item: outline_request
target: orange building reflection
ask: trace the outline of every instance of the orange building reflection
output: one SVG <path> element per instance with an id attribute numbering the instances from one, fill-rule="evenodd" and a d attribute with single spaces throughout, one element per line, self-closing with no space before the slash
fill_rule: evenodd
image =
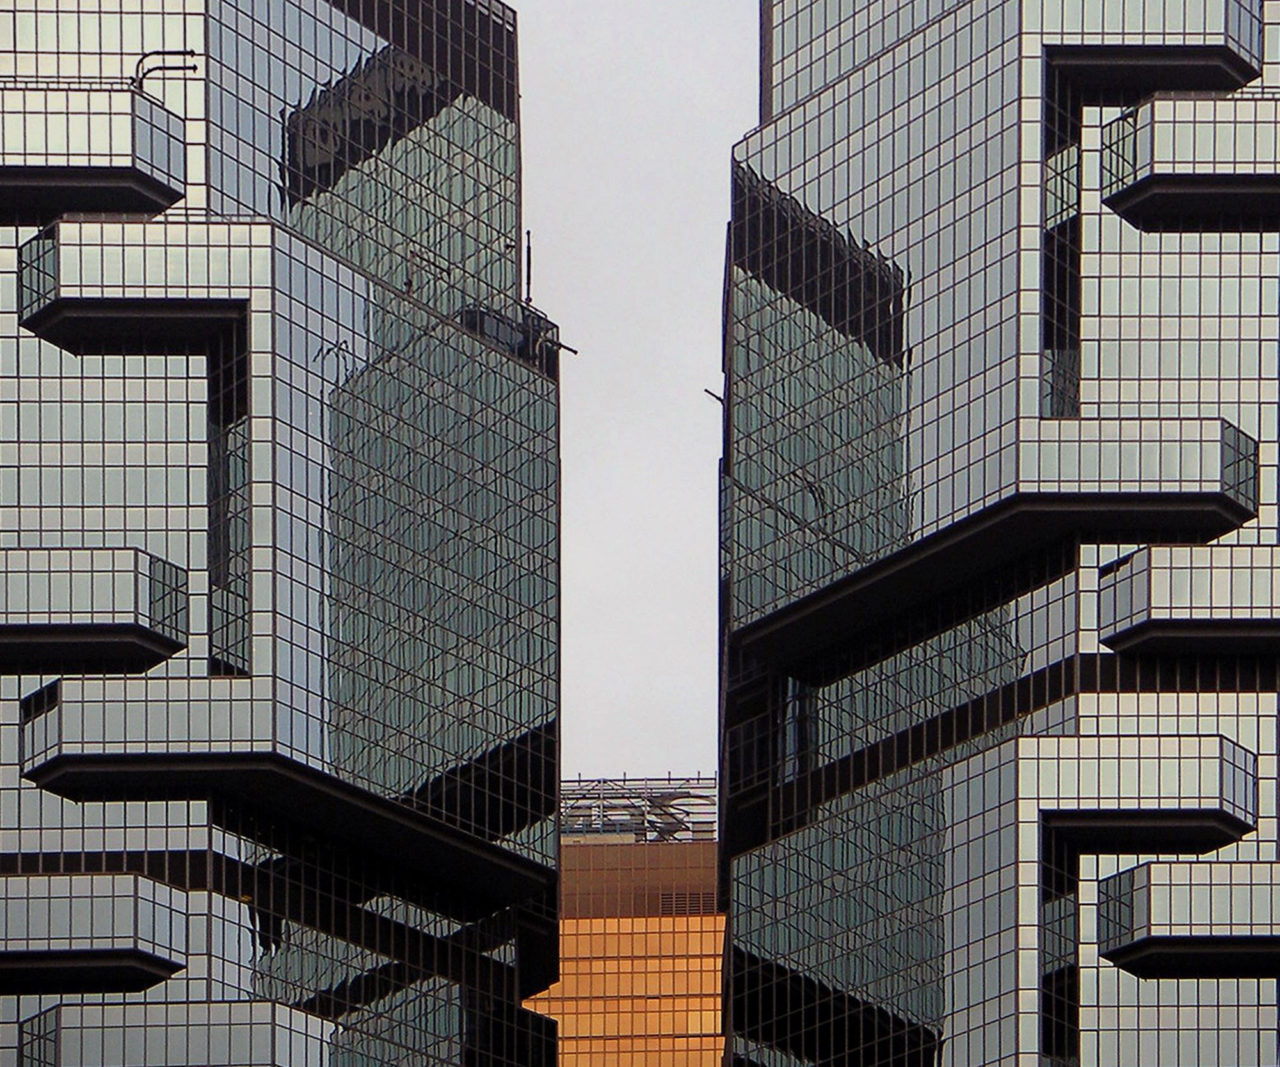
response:
<path id="1" fill-rule="evenodd" d="M 724 1047 L 720 1010 L 724 916 L 716 911 L 715 779 L 617 780 L 566 783 L 562 788 L 561 921 L 561 981 L 525 1005 L 558 1020 L 560 1067 L 661 1065 L 665 1067 L 720 1067 Z"/>

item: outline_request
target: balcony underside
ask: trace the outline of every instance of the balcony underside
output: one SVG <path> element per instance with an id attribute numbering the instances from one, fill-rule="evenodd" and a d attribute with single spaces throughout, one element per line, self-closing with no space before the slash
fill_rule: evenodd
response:
<path id="1" fill-rule="evenodd" d="M 90 166 L 0 166 L 0 225 L 41 226 L 62 215 L 78 213 L 157 214 L 178 201 L 183 193 L 134 168 Z"/>
<path id="2" fill-rule="evenodd" d="M 1042 813 L 1042 825 L 1059 839 L 1087 854 L 1111 854 L 1167 852 L 1183 854 L 1204 854 L 1238 841 L 1255 828 L 1224 810 L 1200 810 L 1171 808 L 1162 810 L 1046 811 Z"/>
<path id="3" fill-rule="evenodd" d="M 1280 173 L 1273 175 L 1240 174 L 1234 175 L 1154 174 L 1143 178 L 1104 200 L 1105 205 L 1141 231 L 1210 232 L 1245 230 L 1253 232 L 1280 232 Z"/>
<path id="4" fill-rule="evenodd" d="M 1086 98 L 1116 103 L 1161 91 L 1176 90 L 1234 90 L 1259 77 L 1262 72 L 1225 44 L 1207 45 L 1055 45 L 1046 47 L 1046 57 L 1056 71 L 1065 73 Z"/>
<path id="5" fill-rule="evenodd" d="M 137 992 L 148 989 L 166 980 L 182 968 L 179 964 L 140 950 L 127 948 L 9 952 L 0 952 L 0 996 L 55 994 Z"/>
<path id="6" fill-rule="evenodd" d="M 1280 972 L 1280 936 L 1151 936 L 1101 954 L 1114 965 L 1140 978 L 1173 979 L 1228 979 L 1275 978 Z"/>
<path id="7" fill-rule="evenodd" d="M 320 829 L 334 844 L 397 866 L 405 874 L 418 877 L 440 893 L 439 908 L 458 918 L 475 919 L 556 887 L 555 871 L 464 833 L 401 802 L 372 794 L 329 775 L 276 755 L 256 753 L 81 755 L 63 753 L 31 768 L 25 776 L 41 788 L 72 800 L 221 798 L 231 806 L 261 817 L 266 825 L 282 821 Z"/>
<path id="8" fill-rule="evenodd" d="M 1170 619 L 1148 621 L 1104 639 L 1104 643 L 1114 651 L 1139 654 L 1185 655 L 1227 654 L 1280 656 L 1280 619 L 1260 619 L 1254 620 Z"/>
<path id="9" fill-rule="evenodd" d="M 75 674 L 135 674 L 145 672 L 183 649 L 184 645 L 143 625 L 126 623 L 67 623 L 46 625 L 34 624 L 0 624 L 0 675 Z"/>
<path id="10" fill-rule="evenodd" d="M 1021 494 L 928 537 L 737 632 L 734 639 L 742 652 L 812 685 L 828 684 L 848 674 L 860 662 L 873 662 L 895 652 L 893 623 L 949 595 L 980 589 L 990 575 L 1011 575 L 1020 561 L 1077 539 L 1101 543 L 1194 543 L 1216 539 L 1253 517 L 1250 511 L 1224 493 L 1099 493 L 1095 494 Z"/>
<path id="11" fill-rule="evenodd" d="M 213 338 L 238 326 L 245 318 L 245 306 L 243 300 L 90 298 L 54 298 L 20 324 L 43 339 L 73 354 L 82 355 L 110 354 L 125 351 L 206 351 Z"/>

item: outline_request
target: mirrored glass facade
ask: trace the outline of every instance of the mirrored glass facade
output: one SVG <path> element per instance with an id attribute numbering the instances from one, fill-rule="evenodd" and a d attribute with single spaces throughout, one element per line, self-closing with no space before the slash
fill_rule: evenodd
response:
<path id="1" fill-rule="evenodd" d="M 0 707 L 0 1063 L 36 1067 L 539 1065 L 555 1062 L 555 1024 L 521 1006 L 557 977 L 559 332 L 523 295 L 516 13 L 496 0 L 182 0 L 165 6 L 18 0 L 0 13 Z"/>
<path id="2" fill-rule="evenodd" d="M 986 1064 L 1068 1067 L 1207 1063 L 1262 1067 L 1280 1058 L 1273 907 L 1280 632 L 1275 597 L 1280 330 L 1280 176 L 1272 108 L 1280 83 L 1280 4 L 1257 0 L 761 0 L 761 124 L 734 149 L 724 328 L 725 419 L 721 482 L 721 891 L 728 907 L 725 1022 L 733 1067 L 912 1067 Z"/>

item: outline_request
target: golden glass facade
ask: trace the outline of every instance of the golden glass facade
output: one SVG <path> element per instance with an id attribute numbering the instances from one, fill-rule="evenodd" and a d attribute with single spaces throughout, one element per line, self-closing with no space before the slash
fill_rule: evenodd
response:
<path id="1" fill-rule="evenodd" d="M 563 1067 L 629 1067 L 662 1063 L 663 1067 L 719 1067 L 723 1054 L 721 1006 L 724 915 L 716 910 L 714 779 L 673 781 L 577 782 L 563 786 L 561 969 L 559 982 L 525 1006 L 558 1020 L 560 1062 Z"/>

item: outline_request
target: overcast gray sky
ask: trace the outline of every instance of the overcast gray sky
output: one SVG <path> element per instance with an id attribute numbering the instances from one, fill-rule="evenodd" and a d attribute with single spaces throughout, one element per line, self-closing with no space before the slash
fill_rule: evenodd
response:
<path id="1" fill-rule="evenodd" d="M 563 447 L 563 757 L 566 776 L 711 772 L 716 768 L 716 464 L 720 449 L 719 407 L 702 389 L 720 390 L 720 314 L 731 145 L 753 125 L 757 103 L 757 3 L 753 0 L 514 0 L 520 23 L 525 222 L 534 234 L 534 302 L 560 323 L 564 342 L 582 351 L 562 364 Z"/>

